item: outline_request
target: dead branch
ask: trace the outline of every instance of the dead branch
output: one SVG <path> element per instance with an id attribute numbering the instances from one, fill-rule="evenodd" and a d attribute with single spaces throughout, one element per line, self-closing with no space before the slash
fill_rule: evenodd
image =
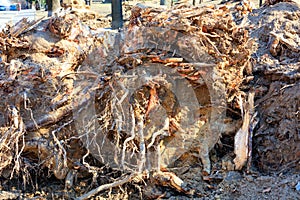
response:
<path id="1" fill-rule="evenodd" d="M 5 191 L 0 191 L 0 199 L 17 199 L 22 197 L 22 193 L 15 191 L 17 192 Z"/>
<path id="2" fill-rule="evenodd" d="M 54 169 L 53 171 L 55 176 L 59 179 L 64 179 L 67 173 L 68 166 L 67 165 L 67 153 L 65 149 L 61 144 L 61 142 L 59 141 L 55 135 L 55 132 L 57 131 L 52 131 L 52 136 L 55 142 L 58 146 L 58 152 L 54 157 Z"/>
<path id="3" fill-rule="evenodd" d="M 10 31 L 10 35 L 13 37 L 17 37 L 21 34 L 34 28 L 36 24 L 37 25 L 43 18 L 43 17 L 37 20 L 31 21 L 33 22 L 28 22 L 28 19 L 26 18 L 24 18 L 18 22 L 17 23 L 16 25 L 12 27 L 9 31 Z"/>
<path id="4" fill-rule="evenodd" d="M 39 129 L 41 127 L 57 123 L 59 121 L 70 114 L 72 113 L 73 108 L 72 104 L 68 104 L 54 111 L 50 112 L 47 114 L 42 116 L 35 120 L 36 122 L 37 123 L 31 122 L 26 125 L 26 131 L 31 131 Z"/>
<path id="5" fill-rule="evenodd" d="M 164 134 L 164 133 L 168 131 L 170 125 L 169 120 L 169 118 L 166 118 L 165 121 L 163 128 L 154 133 L 153 134 L 151 138 L 151 142 L 147 145 L 147 149 L 148 149 L 153 145 L 156 140 L 157 137 Z"/>
<path id="6" fill-rule="evenodd" d="M 259 121 L 258 117 L 257 116 L 258 112 L 256 112 L 252 114 L 252 117 L 250 121 L 249 132 L 249 146 L 247 166 L 247 172 L 249 172 L 252 164 L 252 155 L 253 147 L 252 142 L 253 144 L 253 138 L 254 130 Z M 254 105 L 253 101 L 251 104 Z"/>
<path id="7" fill-rule="evenodd" d="M 102 185 L 95 189 L 77 198 L 74 199 L 78 200 L 83 200 L 88 199 L 100 192 L 111 188 L 120 186 L 131 181 L 139 175 L 138 173 L 134 173 L 122 179 L 112 183 Z"/>
<path id="8" fill-rule="evenodd" d="M 142 170 L 143 172 L 146 161 L 146 148 L 144 134 L 144 118 L 143 116 L 139 118 L 137 124 L 137 130 L 140 142 L 139 140 L 139 144 L 140 158 L 138 165 L 138 169 L 139 173 L 142 173 Z"/>
<path id="9" fill-rule="evenodd" d="M 247 159 L 251 156 L 249 152 L 252 152 L 251 145 L 249 148 L 249 141 L 253 141 L 250 132 L 250 127 L 252 127 L 250 123 L 254 121 L 251 121 L 252 117 L 254 114 L 254 92 L 250 92 L 248 97 L 248 101 L 243 103 L 241 99 L 241 110 L 243 110 L 242 114 L 243 118 L 243 124 L 242 126 L 236 134 L 234 140 L 234 152 L 236 156 L 235 160 L 234 158 L 235 168 L 237 170 L 241 170 L 247 161 Z"/>
<path id="10" fill-rule="evenodd" d="M 131 134 L 130 137 L 126 138 L 123 144 L 122 155 L 121 164 L 124 169 L 125 156 L 127 145 L 127 143 L 134 140 L 135 138 L 135 126 L 136 124 L 133 109 L 132 111 L 132 107 L 130 107 L 131 116 L 132 120 L 132 127 L 130 133 Z"/>

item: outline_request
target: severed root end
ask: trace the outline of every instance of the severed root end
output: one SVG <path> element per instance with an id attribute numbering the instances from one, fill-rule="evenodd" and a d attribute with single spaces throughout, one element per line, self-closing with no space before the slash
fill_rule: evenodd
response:
<path id="1" fill-rule="evenodd" d="M 163 186 L 167 186 L 175 189 L 180 192 L 182 192 L 186 194 L 192 194 L 193 191 L 188 188 L 186 183 L 173 173 L 171 172 L 164 172 L 158 171 L 160 172 L 156 172 L 153 174 L 153 178 L 156 184 Z"/>

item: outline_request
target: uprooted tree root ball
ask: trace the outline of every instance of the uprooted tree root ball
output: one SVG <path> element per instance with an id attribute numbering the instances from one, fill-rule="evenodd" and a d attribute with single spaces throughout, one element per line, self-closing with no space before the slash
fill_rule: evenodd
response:
<path id="1" fill-rule="evenodd" d="M 179 3 L 170 9 L 156 8 L 138 5 L 134 6 L 127 26 L 121 31 L 101 30 L 95 21 L 96 15 L 90 11 L 77 9 L 65 10 L 50 18 L 27 23 L 25 19 L 12 26 L 7 26 L 0 34 L 0 84 L 1 88 L 0 121 L 0 179 L 3 191 L 0 195 L 12 198 L 70 198 L 87 199 L 99 194 L 105 198 L 131 199 L 136 198 L 169 198 L 173 195 L 188 198 L 215 198 L 215 194 L 225 198 L 246 198 L 246 188 L 230 182 L 244 177 L 241 186 L 253 177 L 250 172 L 278 173 L 295 172 L 299 169 L 299 72 L 299 26 L 295 21 L 299 20 L 300 10 L 298 4 L 287 2 L 252 10 L 248 3 L 242 13 L 239 6 L 207 6 L 197 7 Z M 253 180 L 249 186 L 256 187 L 260 180 Z M 270 192 L 268 188 L 264 188 L 260 195 Z M 289 197 L 297 197 L 296 193 L 288 192 Z M 250 173 L 243 175 L 234 170 Z M 298 180 L 293 176 L 291 180 Z"/>

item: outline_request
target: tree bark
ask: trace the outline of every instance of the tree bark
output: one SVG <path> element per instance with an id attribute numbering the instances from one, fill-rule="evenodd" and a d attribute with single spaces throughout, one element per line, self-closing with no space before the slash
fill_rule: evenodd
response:
<path id="1" fill-rule="evenodd" d="M 112 29 L 118 29 L 123 27 L 123 23 L 122 6 L 122 0 L 112 0 L 112 5 L 111 3 L 112 11 Z"/>
<path id="2" fill-rule="evenodd" d="M 46 0 L 48 7 L 48 17 L 51 17 L 55 11 L 59 9 L 61 7 L 60 2 L 60 0 Z"/>

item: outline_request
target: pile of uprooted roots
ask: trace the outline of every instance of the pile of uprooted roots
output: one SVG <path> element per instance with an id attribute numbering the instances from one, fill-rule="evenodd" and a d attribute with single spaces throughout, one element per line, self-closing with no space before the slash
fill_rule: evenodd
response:
<path id="1" fill-rule="evenodd" d="M 224 148 L 222 155 L 235 155 L 235 160 L 220 167 L 224 170 L 243 169 L 248 159 L 248 170 L 251 165 L 252 135 L 258 119 L 254 109 L 254 97 L 259 91 L 252 90 L 254 80 L 258 80 L 252 73 L 252 57 L 254 40 L 250 41 L 249 27 L 244 23 L 236 25 L 231 10 L 225 6 L 192 7 L 181 3 L 167 10 L 140 6 L 133 6 L 129 24 L 122 32 L 95 29 L 86 23 L 94 17 L 84 18 L 84 23 L 77 11 L 65 11 L 48 19 L 35 21 L 28 24 L 25 19 L 13 26 L 7 26 L 0 34 L 0 79 L 1 93 L 0 134 L 0 174 L 5 179 L 23 177 L 23 185 L 30 185 L 36 189 L 43 186 L 34 186 L 32 177 L 42 175 L 47 171 L 49 178 L 65 180 L 64 187 L 71 192 L 68 197 L 74 197 L 84 194 L 81 199 L 87 198 L 101 191 L 130 182 L 139 187 L 142 179 L 163 186 L 167 186 L 186 194 L 195 195 L 190 188 L 186 188 L 182 180 L 173 173 L 167 171 L 182 162 L 202 163 L 201 168 L 204 175 L 213 174 L 220 169 L 217 164 L 221 158 L 211 160 L 209 156 L 210 151 L 217 143 L 222 144 L 221 136 L 229 138 L 231 149 Z M 279 34 L 277 38 L 283 49 L 289 46 Z"/>

